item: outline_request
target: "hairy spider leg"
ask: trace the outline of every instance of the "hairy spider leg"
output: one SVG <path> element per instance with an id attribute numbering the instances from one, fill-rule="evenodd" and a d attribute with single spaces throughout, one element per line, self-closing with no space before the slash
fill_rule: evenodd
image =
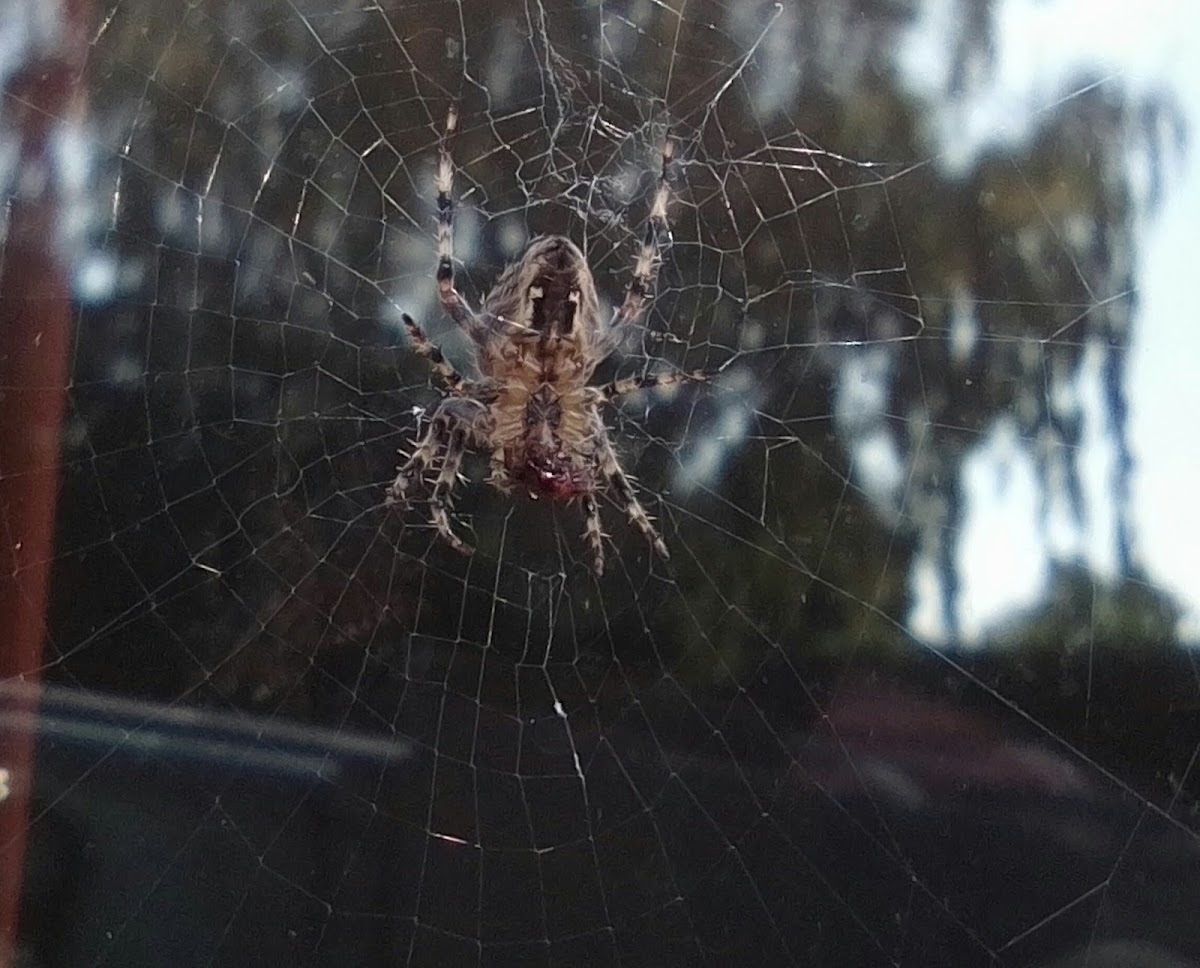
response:
<path id="1" fill-rule="evenodd" d="M 440 420 L 440 409 L 428 429 L 406 461 L 398 468 L 396 476 L 387 489 L 385 501 L 386 506 L 407 504 L 408 490 L 422 477 L 424 470 L 432 464 L 440 450 L 444 447 L 446 434 L 449 421 Z"/>
<path id="2" fill-rule="evenodd" d="M 589 493 L 583 497 L 583 503 L 586 516 L 585 530 L 583 536 L 588 543 L 593 553 L 593 569 L 597 579 L 603 575 L 605 562 L 602 542 L 604 537 L 599 506 L 593 494 Z"/>
<path id="3" fill-rule="evenodd" d="M 708 379 L 710 374 L 702 370 L 693 371 L 665 371 L 619 379 L 602 386 L 593 388 L 597 402 L 602 401 L 612 403 L 620 397 L 640 389 L 650 389 L 675 385 L 687 382 L 702 382 Z"/>
<path id="4" fill-rule="evenodd" d="M 448 390 L 455 393 L 461 392 L 468 381 L 446 360 L 440 348 L 427 338 L 420 326 L 406 312 L 401 317 L 415 351 L 423 357 L 429 360 L 435 373 Z"/>
<path id="5" fill-rule="evenodd" d="M 617 494 L 623 506 L 630 524 L 649 540 L 657 554 L 667 560 L 670 556 L 667 547 L 661 536 L 654 526 L 650 517 L 636 496 L 632 484 L 620 465 L 607 435 L 607 431 L 601 425 L 597 431 L 599 442 L 597 453 L 599 471 Z"/>
<path id="6" fill-rule="evenodd" d="M 493 449 L 490 458 L 490 471 L 488 482 L 499 491 L 504 494 L 510 494 L 514 488 L 507 469 L 505 458 L 504 448 L 500 446 Z"/>
<path id="7" fill-rule="evenodd" d="M 456 419 L 443 419 L 439 413 L 410 457 L 398 470 L 396 477 L 387 490 L 386 505 L 406 504 L 410 488 L 435 461 L 439 452 L 444 453 L 441 469 L 435 482 L 431 503 L 431 520 L 441 537 L 456 550 L 468 554 L 473 550 L 454 534 L 450 526 L 447 509 L 447 499 L 461 465 L 466 439 L 464 430 Z"/>
<path id="8" fill-rule="evenodd" d="M 670 228 L 667 216 L 667 208 L 670 197 L 669 170 L 674 154 L 674 144 L 669 135 L 664 144 L 658 185 L 648 219 L 644 238 L 634 265 L 632 276 L 626 290 L 624 300 L 614 316 L 610 328 L 615 330 L 637 321 L 643 312 L 650 293 L 654 285 L 663 256 L 663 249 L 670 239 Z"/>
<path id="9" fill-rule="evenodd" d="M 436 480 L 431 497 L 431 519 L 439 534 L 454 550 L 467 555 L 472 554 L 474 549 L 455 534 L 451 527 L 448 512 L 448 498 L 457 480 L 466 447 L 466 431 L 460 426 L 456 426 L 450 432 L 441 469 Z"/>
<path id="10" fill-rule="evenodd" d="M 453 259 L 453 230 L 454 206 L 452 194 L 453 182 L 453 162 L 447 145 L 456 128 L 458 115 L 456 105 L 449 108 L 444 132 L 439 149 L 439 160 L 436 181 L 438 217 L 437 247 L 438 263 L 436 273 L 441 304 L 458 325 L 462 326 L 477 343 L 486 338 L 487 329 L 479 318 L 470 308 L 455 287 Z"/>
<path id="11" fill-rule="evenodd" d="M 457 479 L 468 440 L 486 435 L 487 408 L 477 401 L 463 398 L 450 398 L 442 401 L 431 420 L 429 428 L 405 463 L 399 467 L 395 478 L 387 490 L 385 502 L 387 506 L 407 504 L 409 490 L 436 461 L 439 453 L 443 454 L 440 472 L 435 480 L 431 503 L 431 519 L 441 537 L 460 553 L 469 554 L 474 550 L 454 534 L 450 527 L 447 508 L 449 495 Z"/>

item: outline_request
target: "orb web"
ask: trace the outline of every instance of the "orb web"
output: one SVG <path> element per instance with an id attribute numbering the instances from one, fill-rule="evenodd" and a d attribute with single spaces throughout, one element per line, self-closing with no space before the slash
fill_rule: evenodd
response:
<path id="1" fill-rule="evenodd" d="M 1106 419 L 1115 494 L 1130 474 L 1120 385 L 1134 304 L 1130 228 L 1146 201 L 1121 170 L 1143 129 L 1116 82 L 1061 91 L 1029 143 L 981 151 L 957 171 L 922 124 L 919 99 L 881 65 L 909 23 L 874 14 L 870 31 L 836 9 L 757 4 L 478 5 L 122 4 L 107 7 L 89 46 L 75 320 L 69 364 L 43 717 L 45 781 L 31 830 L 101 806 L 104 830 L 140 830 L 110 896 L 74 929 L 71 964 L 140 964 L 176 944 L 197 963 L 573 964 L 1025 964 L 1063 952 L 1073 937 L 1099 953 L 1149 851 L 1197 852 L 1195 830 L 1179 811 L 1199 737 L 1173 727 L 1174 794 L 1094 747 L 1106 682 L 1077 676 L 1110 630 L 1095 612 L 1103 575 L 1134 575 L 1129 524 L 1117 503 L 1103 562 L 1077 551 L 1095 511 L 1078 459 L 1093 419 L 1080 399 L 1089 378 Z M 435 162 L 447 111 L 453 103 L 458 286 L 474 306 L 533 235 L 562 232 L 586 251 L 608 313 L 620 302 L 644 227 L 663 139 L 674 140 L 670 242 L 649 312 L 596 380 L 674 368 L 708 370 L 708 383 L 637 394 L 605 414 L 616 447 L 672 552 L 660 561 L 607 498 L 608 572 L 594 577 L 579 511 L 489 489 L 486 455 L 469 458 L 452 517 L 477 550 L 464 558 L 437 540 L 422 501 L 402 513 L 383 504 L 397 462 L 439 399 L 428 365 L 409 347 L 399 314 L 409 312 L 457 366 L 469 366 L 469 347 L 436 301 Z M 972 619 L 959 566 L 972 494 L 959 482 L 989 454 L 1041 496 L 1040 522 L 1059 535 L 1067 611 L 1078 687 L 1049 702 L 999 661 L 945 647 L 971 633 L 999 643 L 1004 633 Z M 1085 796 L 1112 812 L 1112 844 L 1053 882 L 1012 897 L 1037 866 L 1002 847 L 1031 825 L 1052 849 L 1068 850 L 1048 832 Z M 994 840 L 962 820 L 970 800 L 991 822 Z M 1142 610 L 1168 629 L 1171 610 L 1148 594 Z M 1169 688 L 1194 705 L 1194 670 Z M 133 808 L 130 778 L 156 792 Z"/>

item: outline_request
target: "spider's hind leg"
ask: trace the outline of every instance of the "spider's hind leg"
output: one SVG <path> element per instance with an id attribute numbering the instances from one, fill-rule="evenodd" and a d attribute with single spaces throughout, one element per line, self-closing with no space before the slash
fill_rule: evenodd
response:
<path id="1" fill-rule="evenodd" d="M 635 261 L 631 279 L 627 287 L 624 300 L 614 316 L 610 328 L 614 330 L 637 321 L 642 314 L 654 285 L 665 249 L 670 241 L 670 227 L 667 215 L 667 208 L 671 192 L 669 178 L 670 167 L 674 156 L 674 143 L 668 135 L 662 150 L 661 167 L 656 191 L 649 215 L 644 238 Z"/>
<path id="2" fill-rule="evenodd" d="M 440 348 L 427 337 L 421 327 L 405 312 L 401 317 L 415 351 L 420 355 L 429 360 L 435 373 L 447 389 L 453 392 L 460 392 L 467 380 L 446 360 Z"/>
<path id="3" fill-rule="evenodd" d="M 454 205 L 452 192 L 453 186 L 453 163 L 447 143 L 457 127 L 457 107 L 452 105 L 448 111 L 445 127 L 439 150 L 439 157 L 436 181 L 438 218 L 437 231 L 437 251 L 438 261 L 436 273 L 440 302 L 448 314 L 478 343 L 487 337 L 487 329 L 480 319 L 471 309 L 455 287 L 453 240 Z"/>

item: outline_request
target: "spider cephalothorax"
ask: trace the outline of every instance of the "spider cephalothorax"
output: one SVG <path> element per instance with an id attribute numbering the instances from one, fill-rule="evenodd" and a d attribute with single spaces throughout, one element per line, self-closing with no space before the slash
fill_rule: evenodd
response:
<path id="1" fill-rule="evenodd" d="M 628 325 L 640 317 L 657 273 L 662 248 L 669 234 L 666 216 L 672 146 L 668 140 L 647 229 L 623 303 L 609 323 L 603 323 L 593 275 L 580 248 L 566 236 L 542 236 L 531 241 L 517 261 L 506 268 L 475 314 L 454 287 L 452 238 L 452 162 L 443 139 L 438 168 L 438 285 L 441 304 L 473 341 L 481 379 L 469 381 L 452 368 L 409 315 L 402 318 L 417 351 L 430 359 L 448 394 L 433 413 L 428 430 L 388 488 L 388 504 L 406 504 L 410 491 L 429 469 L 437 469 L 431 496 L 431 518 L 441 537 L 462 553 L 473 551 L 451 529 L 447 505 L 468 446 L 491 454 L 490 484 L 505 492 L 520 488 L 531 497 L 582 502 L 586 516 L 585 537 L 591 547 L 595 572 L 601 575 L 604 565 L 603 536 L 596 494 L 608 488 L 621 501 L 631 524 L 646 536 L 658 554 L 668 558 L 668 549 L 639 501 L 619 463 L 598 408 L 633 390 L 704 378 L 702 373 L 662 372 L 592 387 L 588 382 L 597 367 L 617 346 Z M 457 116 L 452 108 L 447 121 L 446 136 L 454 131 Z"/>
<path id="2" fill-rule="evenodd" d="M 563 439 L 563 398 L 556 395 L 554 388 L 548 384 L 539 387 L 525 405 L 525 432 L 521 439 L 511 443 L 503 452 L 507 476 L 527 489 L 531 498 L 545 496 L 559 500 L 568 500 L 585 495 L 595 488 L 594 455 L 579 440 Z"/>

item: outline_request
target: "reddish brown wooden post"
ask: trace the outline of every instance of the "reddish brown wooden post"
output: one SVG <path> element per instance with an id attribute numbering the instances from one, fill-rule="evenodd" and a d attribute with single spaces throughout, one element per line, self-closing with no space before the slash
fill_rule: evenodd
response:
<path id="1" fill-rule="evenodd" d="M 71 305 L 67 275 L 59 245 L 59 206 L 49 152 L 49 135 L 60 122 L 81 116 L 84 90 L 79 80 L 87 48 L 85 25 L 86 0 L 66 0 L 61 4 L 60 45 L 54 56 L 32 59 L 5 87 L 6 136 L 19 140 L 21 151 L 15 195 L 7 202 L 7 235 L 0 258 L 0 682 L 24 685 L 4 700 L 13 728 L 0 733 L 0 767 L 8 777 L 0 812 L 0 967 L 13 963 L 31 790 L 33 728 L 25 728 L 37 711 L 49 569 L 53 551 L 53 527 Z"/>

